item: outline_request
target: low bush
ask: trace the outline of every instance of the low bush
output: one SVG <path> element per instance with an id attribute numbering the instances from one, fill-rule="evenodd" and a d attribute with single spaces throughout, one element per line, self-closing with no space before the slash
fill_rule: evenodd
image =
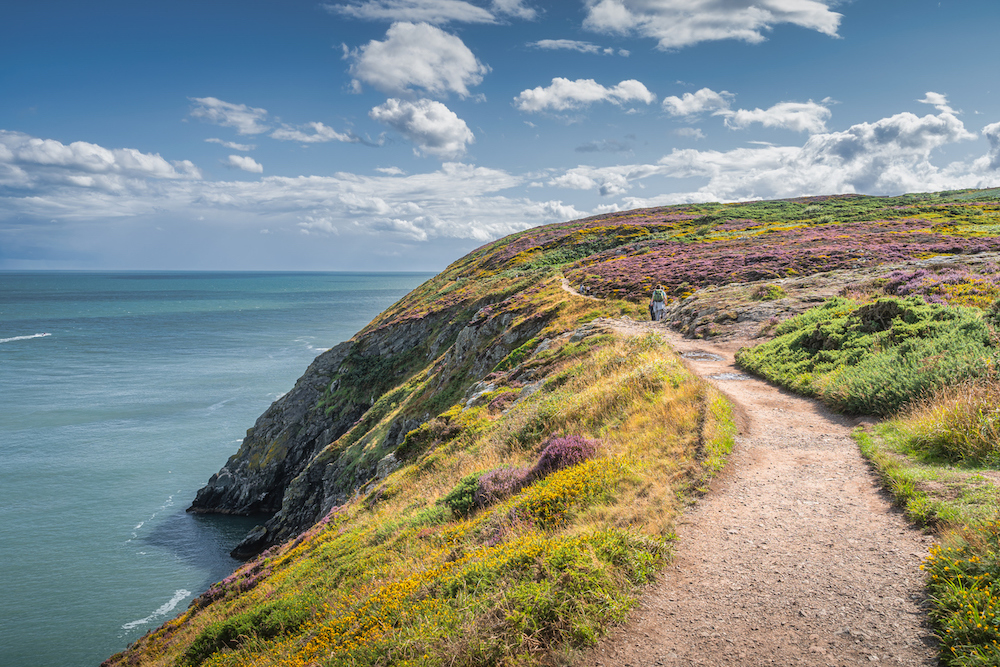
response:
<path id="1" fill-rule="evenodd" d="M 796 391 L 819 398 L 836 409 L 849 413 L 887 415 L 942 386 L 988 373 L 996 355 L 992 330 L 977 309 L 927 303 L 919 297 L 898 298 L 886 297 L 864 305 L 845 299 L 834 299 L 776 326 L 774 339 L 752 348 L 744 348 L 737 353 L 737 361 L 743 368 Z"/>

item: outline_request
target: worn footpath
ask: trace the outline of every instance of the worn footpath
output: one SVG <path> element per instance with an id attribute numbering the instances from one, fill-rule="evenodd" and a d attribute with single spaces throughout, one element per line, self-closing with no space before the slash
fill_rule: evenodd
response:
<path id="1" fill-rule="evenodd" d="M 611 633 L 580 661 L 581 665 L 608 667 L 660 665 L 748 666 L 765 665 L 937 665 L 935 640 L 926 623 L 924 582 L 919 567 L 934 539 L 909 526 L 884 493 L 849 435 L 856 421 L 830 412 L 815 401 L 791 394 L 742 373 L 733 363 L 733 354 L 745 340 L 718 344 L 683 339 L 659 325 L 627 321 L 616 324 L 628 334 L 654 329 L 669 338 L 694 372 L 714 383 L 732 399 L 741 414 L 741 432 L 728 465 L 709 493 L 682 518 L 675 557 L 658 583 L 649 589 L 629 622 Z"/>

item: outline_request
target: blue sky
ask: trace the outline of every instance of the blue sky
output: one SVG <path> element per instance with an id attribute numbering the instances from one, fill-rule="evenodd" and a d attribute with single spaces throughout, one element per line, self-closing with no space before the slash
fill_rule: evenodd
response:
<path id="1" fill-rule="evenodd" d="M 702 201 L 728 201 L 851 192 L 878 195 L 1000 185 L 1000 4 L 993 0 L 569 0 L 557 3 L 534 0 L 227 0 L 171 2 L 37 0 L 4 4 L 0 40 L 0 269 L 437 270 L 480 244 L 526 227 L 629 208 Z"/>

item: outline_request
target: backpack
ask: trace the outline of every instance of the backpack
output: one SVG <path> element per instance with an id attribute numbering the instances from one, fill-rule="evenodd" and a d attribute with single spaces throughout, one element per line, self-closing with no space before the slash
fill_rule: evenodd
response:
<path id="1" fill-rule="evenodd" d="M 665 295 L 664 291 L 660 289 L 657 289 L 653 291 L 652 300 L 656 302 L 661 302 L 665 301 Z"/>

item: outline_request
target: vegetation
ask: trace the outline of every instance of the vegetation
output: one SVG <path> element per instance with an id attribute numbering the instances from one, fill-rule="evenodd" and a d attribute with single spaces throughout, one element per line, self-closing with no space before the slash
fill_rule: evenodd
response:
<path id="1" fill-rule="evenodd" d="M 843 196 L 735 204 L 710 203 L 614 213 L 526 230 L 484 246 L 457 261 L 379 316 L 363 330 L 312 411 L 342 417 L 347 430 L 315 455 L 284 497 L 307 498 L 316 479 L 345 491 L 349 500 L 292 540 L 273 547 L 197 598 L 186 611 L 108 661 L 108 665 L 539 665 L 564 663 L 626 614 L 640 589 L 669 558 L 675 517 L 724 462 L 735 435 L 730 405 L 720 394 L 690 375 L 661 338 L 621 336 L 606 318 L 644 319 L 650 289 L 662 283 L 674 301 L 702 293 L 711 300 L 733 282 L 751 307 L 769 309 L 762 330 L 776 338 L 739 356 L 748 369 L 846 411 L 899 416 L 858 439 L 911 518 L 933 527 L 955 527 L 954 537 L 928 560 L 935 619 L 950 665 L 998 664 L 994 595 L 1000 594 L 996 477 L 995 327 L 1000 321 L 1000 271 L 988 263 L 967 267 L 963 261 L 985 251 L 1000 251 L 1000 190 L 924 194 L 887 198 Z M 860 270 L 869 272 L 841 297 L 784 321 L 772 315 L 788 304 L 807 303 L 791 285 L 809 275 L 817 281 Z M 726 311 L 694 314 L 714 328 L 740 319 Z M 283 448 L 276 445 L 254 459 L 260 467 L 280 465 Z M 571 298 L 560 286 L 564 279 L 599 299 Z M 912 262 L 948 256 L 954 264 L 917 266 Z M 380 466 L 390 453 L 398 468 Z"/>
<path id="2" fill-rule="evenodd" d="M 448 425 L 412 463 L 391 475 L 359 502 L 340 508 L 295 541 L 268 552 L 198 600 L 183 616 L 139 641 L 151 664 L 214 665 L 374 664 L 390 653 L 395 664 L 523 664 L 552 662 L 559 654 L 592 644 L 610 623 L 621 621 L 635 599 L 636 587 L 649 580 L 668 556 L 674 519 L 685 495 L 719 467 L 735 436 L 727 403 L 713 390 L 689 374 L 663 341 L 656 337 L 624 338 L 597 331 L 580 341 L 566 334 L 519 365 L 492 376 L 494 384 L 515 388 L 527 374 L 543 384 L 497 412 L 488 403 L 464 408 L 460 403 L 437 418 Z"/>
<path id="3" fill-rule="evenodd" d="M 815 396 L 837 409 L 848 413 L 890 415 L 911 401 L 939 387 L 984 373 L 990 368 L 996 353 L 992 343 L 993 333 L 979 310 L 930 304 L 917 297 L 899 298 L 885 297 L 866 304 L 844 299 L 835 299 L 777 326 L 773 340 L 738 353 L 737 360 L 743 367 L 774 382 L 805 394 Z"/>

